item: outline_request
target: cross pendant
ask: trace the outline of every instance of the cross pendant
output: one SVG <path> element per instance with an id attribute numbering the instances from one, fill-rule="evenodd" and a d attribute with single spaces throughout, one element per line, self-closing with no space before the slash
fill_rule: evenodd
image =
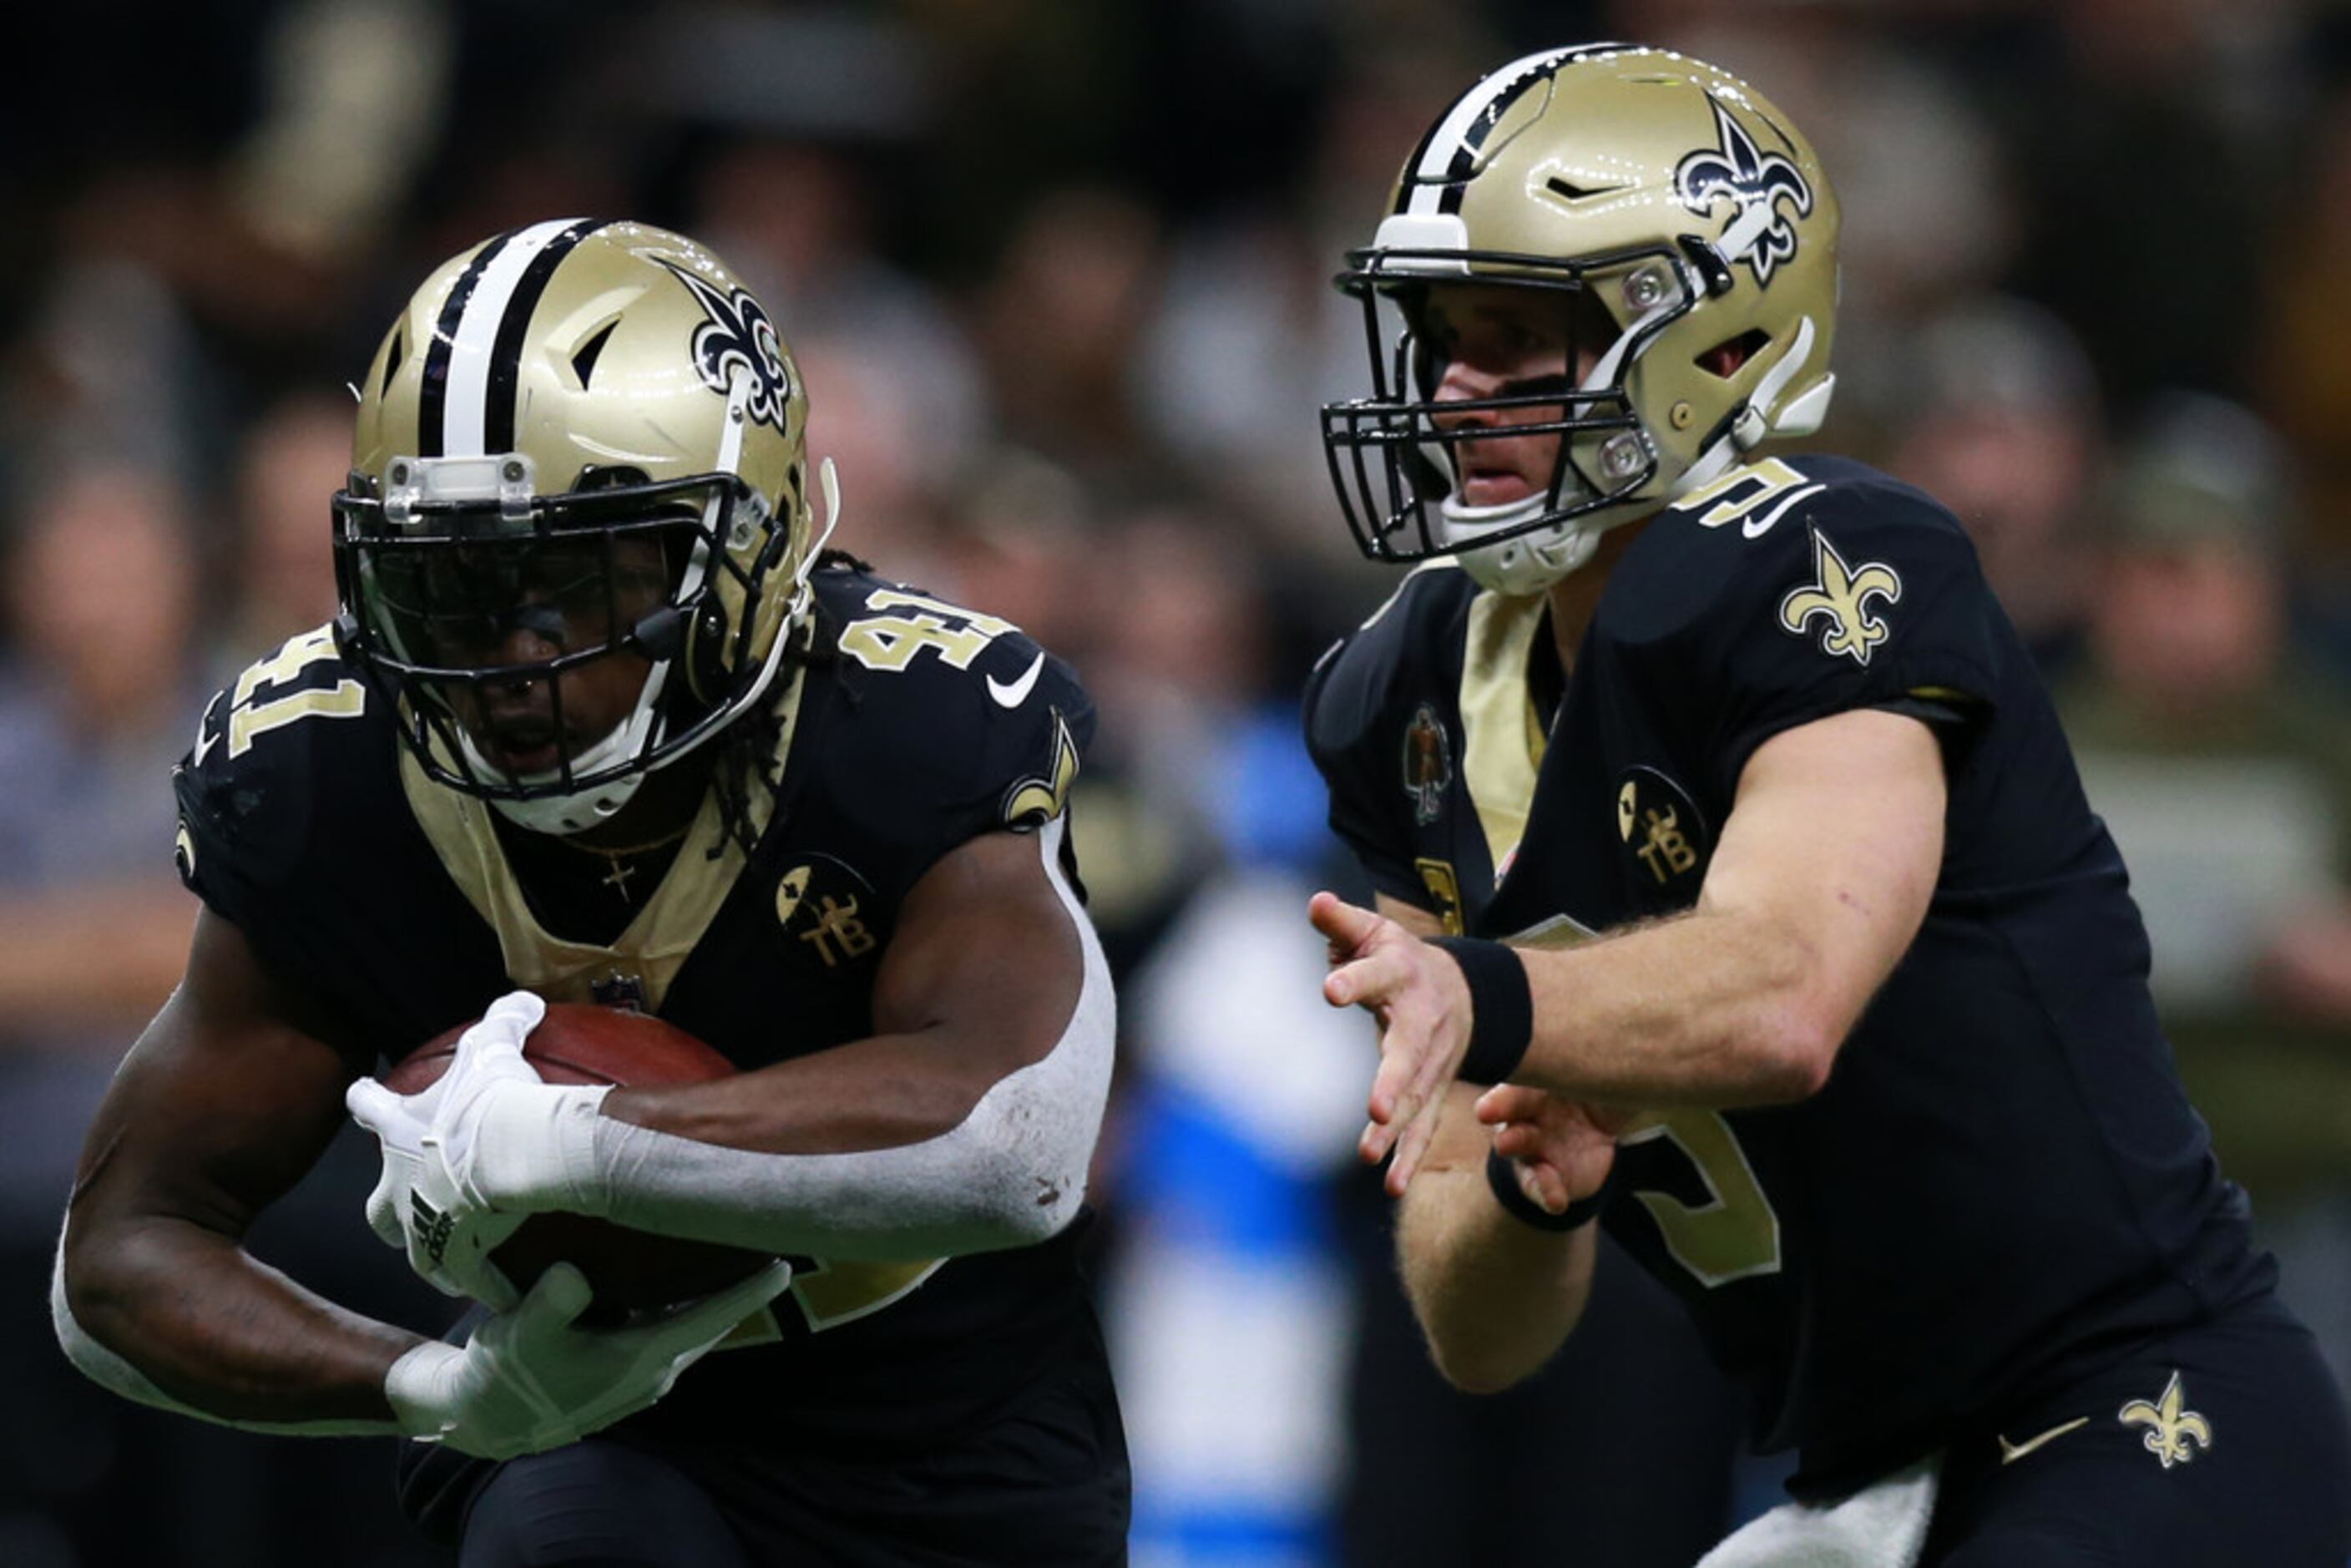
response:
<path id="1" fill-rule="evenodd" d="M 610 862 L 610 871 L 607 876 L 601 880 L 602 884 L 612 887 L 624 902 L 632 902 L 627 888 L 628 880 L 634 874 L 636 868 L 619 857 L 611 857 Z"/>

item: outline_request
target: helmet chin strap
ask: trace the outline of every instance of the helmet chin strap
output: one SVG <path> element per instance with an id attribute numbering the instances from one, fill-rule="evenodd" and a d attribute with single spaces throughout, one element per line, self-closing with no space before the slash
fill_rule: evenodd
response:
<path id="1" fill-rule="evenodd" d="M 565 837 L 585 831 L 612 819 L 630 803 L 650 770 L 640 768 L 590 789 L 528 799 L 492 798 L 489 803 L 508 820 L 531 831 Z M 644 695 L 630 718 L 580 754 L 571 770 L 576 774 L 589 773 L 623 762 L 644 742 L 648 722 L 657 729 L 660 720 L 651 706 L 667 673 L 666 660 L 649 674 Z M 480 776 L 495 776 L 497 771 L 480 753 L 460 726 L 459 742 L 468 765 Z M 516 778 L 524 786 L 559 781 L 559 771 Z"/>
<path id="2" fill-rule="evenodd" d="M 1479 537 L 1524 524 L 1549 509 L 1545 497 L 1539 495 L 1499 506 L 1470 507 L 1448 497 L 1438 508 L 1458 563 L 1482 587 L 1510 597 L 1539 592 L 1589 562 L 1608 523 L 1590 514 L 1483 546 L 1475 543 Z"/>

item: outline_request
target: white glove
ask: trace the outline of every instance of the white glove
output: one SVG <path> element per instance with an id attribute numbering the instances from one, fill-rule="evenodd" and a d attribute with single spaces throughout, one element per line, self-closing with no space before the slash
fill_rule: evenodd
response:
<path id="1" fill-rule="evenodd" d="M 669 1391 L 681 1373 L 789 1287 L 792 1270 L 779 1260 L 743 1281 L 653 1320 L 613 1330 L 578 1329 L 572 1322 L 591 1301 L 590 1288 L 575 1267 L 559 1263 L 549 1268 L 517 1306 L 480 1322 L 463 1347 L 430 1341 L 405 1352 L 386 1374 L 384 1389 L 403 1433 L 421 1441 L 443 1443 L 476 1458 L 501 1459 L 567 1445 L 652 1405 Z"/>
<path id="2" fill-rule="evenodd" d="M 365 1207 L 369 1224 L 388 1245 L 405 1249 L 413 1270 L 446 1294 L 473 1297 L 502 1312 L 516 1307 L 519 1295 L 488 1257 L 537 1207 L 557 1207 L 567 1186 L 564 1130 L 589 1128 L 608 1089 L 603 1086 L 564 1087 L 543 1084 L 522 1053 L 523 1041 L 544 1016 L 545 1003 L 530 991 L 517 991 L 501 998 L 461 1037 L 444 1075 L 419 1093 L 402 1097 L 371 1077 L 357 1080 L 347 1089 L 346 1103 L 354 1119 L 379 1138 L 383 1171 Z"/>

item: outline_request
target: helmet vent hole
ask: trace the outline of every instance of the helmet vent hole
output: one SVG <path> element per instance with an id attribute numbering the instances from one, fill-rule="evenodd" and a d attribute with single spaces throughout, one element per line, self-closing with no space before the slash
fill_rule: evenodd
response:
<path id="1" fill-rule="evenodd" d="M 582 389 L 586 390 L 599 358 L 619 325 L 619 320 L 610 322 L 586 340 L 571 358 L 571 365 Z"/>
<path id="2" fill-rule="evenodd" d="M 405 356 L 404 332 L 396 329 L 389 346 L 378 394 L 380 398 L 387 394 L 396 373 Z"/>
<path id="3" fill-rule="evenodd" d="M 1598 195 L 1613 193 L 1621 187 L 1614 186 L 1586 187 L 1578 185 L 1555 174 L 1547 178 L 1546 186 L 1552 193 L 1572 203 Z"/>
<path id="4" fill-rule="evenodd" d="M 1771 334 L 1758 328 L 1724 340 L 1695 356 L 1694 362 L 1698 368 L 1719 378 L 1726 380 L 1735 375 L 1771 341 Z"/>

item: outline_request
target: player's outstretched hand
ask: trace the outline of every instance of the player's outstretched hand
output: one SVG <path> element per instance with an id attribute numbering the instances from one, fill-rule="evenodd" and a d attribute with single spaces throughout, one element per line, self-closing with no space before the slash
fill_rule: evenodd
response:
<path id="1" fill-rule="evenodd" d="M 353 1119 L 379 1138 L 383 1171 L 366 1205 L 368 1223 L 387 1244 L 405 1250 L 415 1271 L 445 1293 L 470 1297 L 502 1310 L 516 1306 L 517 1293 L 488 1257 L 528 1217 L 521 1208 L 502 1212 L 484 1178 L 483 1155 L 494 1144 L 503 1163 L 520 1155 L 521 1131 L 548 1120 L 508 1103 L 563 1092 L 542 1083 L 523 1055 L 523 1042 L 543 1017 L 546 1004 L 530 991 L 517 991 L 500 998 L 460 1039 L 447 1071 L 422 1092 L 402 1097 L 371 1077 L 358 1080 L 345 1092 Z M 495 1120 L 499 1131 L 486 1136 L 485 1124 Z"/>
<path id="2" fill-rule="evenodd" d="M 1617 1137 L 1630 1115 L 1564 1100 L 1540 1089 L 1505 1084 L 1488 1089 L 1474 1103 L 1478 1121 L 1493 1128 L 1495 1149 L 1510 1158 L 1522 1192 L 1550 1214 L 1562 1214 L 1570 1204 L 1599 1191 L 1614 1165 Z"/>
<path id="3" fill-rule="evenodd" d="M 517 1305 L 478 1324 L 463 1347 L 430 1341 L 406 1352 L 388 1372 L 384 1389 L 405 1433 L 422 1441 L 441 1442 L 478 1458 L 502 1459 L 572 1443 L 658 1401 L 684 1371 L 789 1286 L 792 1270 L 778 1260 L 733 1286 L 655 1318 L 613 1329 L 587 1329 L 575 1324 L 592 1297 L 585 1278 L 569 1264 L 551 1265 Z"/>
<path id="4" fill-rule="evenodd" d="M 1374 1164 L 1393 1154 L 1384 1183 L 1391 1197 L 1404 1195 L 1434 1134 L 1445 1096 L 1468 1047 L 1472 1017 L 1471 997 L 1458 964 L 1442 949 L 1431 946 L 1394 921 L 1322 891 L 1310 902 L 1310 919 L 1330 942 L 1332 968 L 1322 989 L 1332 1006 L 1363 1006 L 1379 1021 L 1381 1059 L 1368 1098 L 1369 1121 L 1358 1143 L 1364 1162 Z"/>

